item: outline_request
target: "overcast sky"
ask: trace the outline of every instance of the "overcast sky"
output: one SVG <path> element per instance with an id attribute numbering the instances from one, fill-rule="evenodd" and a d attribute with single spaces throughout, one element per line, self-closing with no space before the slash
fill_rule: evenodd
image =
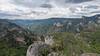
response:
<path id="1" fill-rule="evenodd" d="M 100 14 L 100 0 L 0 0 L 0 18 L 11 19 L 45 19 L 53 17 L 59 17 L 70 18 L 74 18 L 84 16 L 91 16 L 96 14 Z"/>

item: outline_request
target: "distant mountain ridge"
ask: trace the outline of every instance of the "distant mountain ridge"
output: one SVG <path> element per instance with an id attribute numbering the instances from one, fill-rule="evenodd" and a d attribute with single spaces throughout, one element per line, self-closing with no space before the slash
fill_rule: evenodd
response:
<path id="1" fill-rule="evenodd" d="M 51 31 L 56 32 L 69 32 L 67 31 L 74 32 L 72 31 L 77 32 L 77 30 L 80 31 L 79 27 L 80 28 L 85 27 L 81 25 L 87 25 L 90 21 L 96 23 L 97 25 L 100 15 L 98 14 L 99 15 L 95 15 L 90 17 L 84 16 L 81 18 L 52 18 L 40 20 L 14 20 L 10 21 L 17 24 L 18 25 L 19 25 L 24 28 L 34 32 L 37 33 L 44 33 L 53 32 Z M 64 26 L 62 27 L 58 30 L 57 29 L 56 31 L 57 27 L 56 28 L 54 24 L 61 24 Z M 71 25 L 72 26 L 69 25 L 70 23 Z"/>

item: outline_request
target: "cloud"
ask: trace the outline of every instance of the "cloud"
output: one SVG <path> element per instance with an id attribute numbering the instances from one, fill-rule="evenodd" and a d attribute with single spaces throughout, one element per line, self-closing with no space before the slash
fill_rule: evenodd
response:
<path id="1" fill-rule="evenodd" d="M 89 16 L 93 15 L 98 14 L 100 13 L 100 0 L 1 0 L 0 3 L 0 18 L 16 19 L 45 19 L 53 17 L 59 17 L 70 18 L 70 17 L 72 18 L 84 16 Z"/>
<path id="2" fill-rule="evenodd" d="M 84 2 L 93 1 L 91 0 L 65 0 L 65 2 L 70 3 L 80 3 Z"/>

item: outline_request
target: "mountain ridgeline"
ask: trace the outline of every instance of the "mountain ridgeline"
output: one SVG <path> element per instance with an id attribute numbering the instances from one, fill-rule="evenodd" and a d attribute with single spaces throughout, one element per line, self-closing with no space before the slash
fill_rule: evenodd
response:
<path id="1" fill-rule="evenodd" d="M 79 31 L 84 30 L 82 29 L 87 27 L 85 26 L 89 26 L 87 25 L 92 23 L 93 24 L 98 24 L 100 19 L 99 18 L 100 15 L 94 15 L 96 16 L 87 17 L 83 16 L 82 18 L 52 18 L 41 20 L 12 20 L 12 22 L 17 24 L 18 25 L 22 26 L 22 27 L 31 31 L 35 33 L 42 34 L 46 34 L 54 32 L 81 32 Z"/>

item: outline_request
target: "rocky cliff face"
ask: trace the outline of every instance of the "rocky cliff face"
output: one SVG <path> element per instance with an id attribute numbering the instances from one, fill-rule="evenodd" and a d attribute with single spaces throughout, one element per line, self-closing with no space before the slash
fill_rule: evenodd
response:
<path id="1" fill-rule="evenodd" d="M 29 46 L 28 50 L 27 51 L 27 56 L 47 56 L 47 53 L 51 52 L 50 51 L 49 45 L 45 44 L 46 43 L 39 41 L 41 42 L 36 42 Z"/>
<path id="2" fill-rule="evenodd" d="M 29 33 L 28 31 L 13 23 L 12 23 L 8 20 L 0 19 L 0 41 L 4 41 L 10 43 L 8 44 L 15 45 L 16 47 L 17 44 L 22 45 L 28 44 L 27 43 L 28 38 L 27 40 Z"/>
<path id="3" fill-rule="evenodd" d="M 54 51 L 51 46 L 53 46 L 54 43 L 54 40 L 52 36 L 47 36 L 43 39 L 46 41 L 42 42 L 44 41 L 37 41 L 32 44 L 28 47 L 26 56 L 61 56 L 62 54 Z M 52 40 L 53 42 L 51 42 Z"/>

